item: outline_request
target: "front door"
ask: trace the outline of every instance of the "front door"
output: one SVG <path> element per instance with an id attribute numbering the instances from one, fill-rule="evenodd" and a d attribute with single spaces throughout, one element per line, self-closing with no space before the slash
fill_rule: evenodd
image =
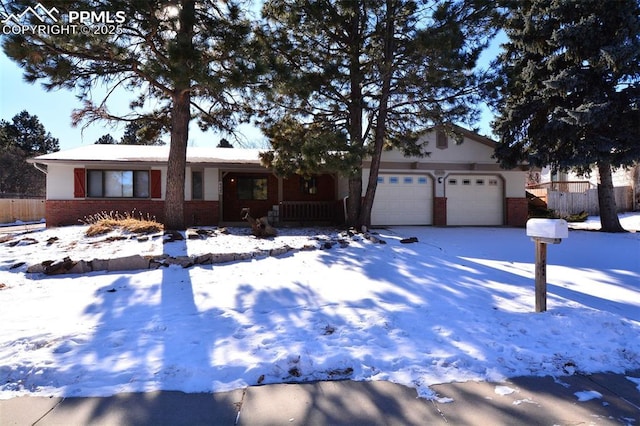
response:
<path id="1" fill-rule="evenodd" d="M 244 208 L 249 208 L 251 216 L 255 218 L 266 216 L 268 212 L 273 206 L 278 204 L 278 182 L 276 177 L 270 173 L 253 173 L 229 172 L 223 178 L 223 202 L 222 221 L 229 222 L 237 222 L 242 220 L 240 211 Z"/>

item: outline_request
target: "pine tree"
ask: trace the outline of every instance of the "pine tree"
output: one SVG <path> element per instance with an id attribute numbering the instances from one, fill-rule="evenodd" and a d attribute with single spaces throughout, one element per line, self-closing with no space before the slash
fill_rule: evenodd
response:
<path id="1" fill-rule="evenodd" d="M 187 141 L 190 121 L 195 118 L 201 127 L 233 132 L 237 112 L 241 110 L 236 92 L 252 74 L 251 62 L 245 60 L 244 47 L 251 27 L 243 17 L 240 8 L 234 1 L 192 0 L 127 1 L 123 0 L 79 0 L 72 2 L 57 0 L 42 2 L 49 10 L 54 7 L 62 14 L 57 22 L 42 22 L 33 14 L 22 14 L 33 1 L 16 0 L 4 5 L 6 12 L 30 20 L 34 25 L 67 26 L 64 16 L 71 10 L 90 11 L 96 16 L 114 16 L 123 21 L 115 25 L 87 24 L 90 31 L 77 31 L 73 33 L 16 31 L 2 37 L 2 46 L 6 54 L 23 68 L 26 81 L 42 81 L 46 89 L 74 89 L 83 102 L 83 107 L 75 112 L 73 118 L 75 123 L 88 123 L 98 120 L 142 120 L 170 133 L 170 140 L 164 222 L 168 229 L 184 229 L 183 207 Z M 116 116 L 107 107 L 110 96 L 117 90 L 132 93 L 131 114 Z M 92 98 L 93 89 L 106 86 L 106 97 L 96 100 Z"/>
<path id="2" fill-rule="evenodd" d="M 163 145 L 164 143 L 159 137 L 162 130 L 158 126 L 154 126 L 153 123 L 145 123 L 139 119 L 128 123 L 125 128 L 122 138 L 120 140 L 119 144 L 136 145 Z"/>
<path id="3" fill-rule="evenodd" d="M 116 144 L 118 143 L 115 139 L 111 134 L 104 134 L 106 135 L 102 135 L 98 140 L 96 140 L 95 144 Z"/>
<path id="4" fill-rule="evenodd" d="M 534 166 L 549 166 L 558 171 L 574 170 L 587 174 L 595 164 L 599 173 L 598 195 L 602 230 L 608 232 L 623 232 L 618 220 L 613 192 L 612 167 L 628 166 L 640 158 L 640 105 L 640 6 L 637 0 L 619 0 L 612 2 L 593 0 L 570 1 L 564 0 L 507 1 L 507 16 L 505 30 L 509 39 L 499 60 L 504 79 L 498 106 L 499 114 L 494 124 L 494 129 L 501 139 L 495 154 L 504 165 L 511 166 L 520 161 L 528 161 Z"/>
<path id="5" fill-rule="evenodd" d="M 432 125 L 473 118 L 479 81 L 473 70 L 476 59 L 493 32 L 489 18 L 494 9 L 490 1 L 324 0 L 297 2 L 269 0 L 262 9 L 265 22 L 260 35 L 272 56 L 270 79 L 264 82 L 266 92 L 261 119 L 262 128 L 274 148 L 263 156 L 263 161 L 281 174 L 294 173 L 305 174 L 334 169 L 349 178 L 348 223 L 358 227 L 369 224 L 376 187 L 380 156 L 384 148 L 395 146 L 410 154 L 425 155 L 424 148 L 417 145 L 418 135 Z M 365 196 L 361 203 L 363 159 L 370 156 L 372 160 Z"/>
<path id="6" fill-rule="evenodd" d="M 11 121 L 0 120 L 0 193 L 7 193 L 32 196 L 45 196 L 45 178 L 42 173 L 26 162 L 27 159 L 38 155 L 59 151 L 59 141 L 48 132 L 37 116 L 29 114 L 26 110 L 14 115 Z"/>

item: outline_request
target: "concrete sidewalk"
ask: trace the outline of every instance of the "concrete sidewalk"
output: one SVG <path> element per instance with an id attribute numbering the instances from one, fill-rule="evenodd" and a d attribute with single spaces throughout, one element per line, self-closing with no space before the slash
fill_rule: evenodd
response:
<path id="1" fill-rule="evenodd" d="M 23 397 L 0 401 L 0 425 L 308 425 L 578 425 L 640 425 L 640 389 L 624 375 L 611 374 L 597 374 L 588 376 L 578 375 L 556 379 L 548 377 L 518 377 L 502 383 L 472 382 L 431 386 L 437 394 L 439 402 L 417 398 L 415 389 L 386 382 L 357 382 L 349 381 L 267 385 L 214 394 L 188 394 L 171 391 L 121 394 L 105 398 L 63 398 Z M 640 377 L 640 371 L 628 373 L 629 377 Z"/>

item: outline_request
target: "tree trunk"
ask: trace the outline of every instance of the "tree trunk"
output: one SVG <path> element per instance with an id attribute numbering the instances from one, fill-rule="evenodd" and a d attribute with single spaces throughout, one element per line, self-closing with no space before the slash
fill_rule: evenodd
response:
<path id="1" fill-rule="evenodd" d="M 374 149 L 372 155 L 369 175 L 366 192 L 363 201 L 358 221 L 360 226 L 371 226 L 371 215 L 377 187 L 378 177 L 384 141 L 386 135 L 388 108 L 388 101 L 391 90 L 391 84 L 394 49 L 395 45 L 394 41 L 395 29 L 394 21 L 395 17 L 394 12 L 393 1 L 387 0 L 386 8 L 384 40 L 384 56 L 381 75 L 383 79 L 376 121 L 374 140 Z"/>
<path id="2" fill-rule="evenodd" d="M 601 226 L 601 231 L 606 232 L 625 232 L 620 223 L 618 218 L 613 184 L 611 167 L 609 162 L 605 161 L 601 161 L 597 163 L 599 175 L 598 196 Z"/>
<path id="3" fill-rule="evenodd" d="M 191 0 L 183 0 L 179 13 L 179 29 L 175 39 L 176 46 L 170 50 L 172 62 L 174 67 L 174 90 L 172 98 L 170 148 L 168 162 L 166 192 L 164 212 L 165 216 L 164 221 L 165 229 L 176 230 L 185 229 L 184 214 L 186 159 L 189 125 L 191 119 L 190 108 L 191 95 L 190 93 L 192 72 L 191 67 L 191 59 L 194 55 L 193 42 L 193 30 L 195 23 L 195 3 Z"/>
<path id="4" fill-rule="evenodd" d="M 170 148 L 168 162 L 166 192 L 164 214 L 165 216 L 164 221 L 165 229 L 174 230 L 180 230 L 185 229 L 184 216 L 184 204 L 185 194 L 184 194 L 186 167 L 186 156 L 188 136 L 188 130 L 190 119 L 190 99 L 189 92 L 186 91 L 174 96 L 171 121 L 172 125 L 171 132 Z"/>
<path id="5" fill-rule="evenodd" d="M 349 176 L 349 196 L 347 200 L 347 225 L 353 226 L 359 230 L 358 225 L 358 218 L 360 213 L 362 196 L 362 171 L 360 167 L 358 171 Z"/>
<path id="6" fill-rule="evenodd" d="M 363 122 L 363 101 L 362 88 L 363 76 L 360 61 L 362 42 L 361 25 L 362 11 L 359 4 L 356 4 L 350 25 L 351 38 L 350 43 L 351 48 L 349 68 L 350 90 L 351 95 L 348 107 L 349 117 L 349 136 L 352 148 L 355 151 L 350 155 L 356 155 L 359 160 L 359 166 L 357 170 L 350 171 L 349 176 L 349 197 L 347 203 L 347 225 L 356 227 L 359 231 L 361 223 L 358 223 L 362 204 L 362 171 L 361 166 L 364 149 Z"/>

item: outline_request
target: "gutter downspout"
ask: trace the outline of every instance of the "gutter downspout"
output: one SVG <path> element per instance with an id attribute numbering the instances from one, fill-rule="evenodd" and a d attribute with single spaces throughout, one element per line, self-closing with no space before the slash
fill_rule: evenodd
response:
<path id="1" fill-rule="evenodd" d="M 34 162 L 33 164 L 34 168 L 35 168 L 39 171 L 47 175 L 48 171 L 47 170 L 46 165 L 42 165 L 39 163 Z"/>

